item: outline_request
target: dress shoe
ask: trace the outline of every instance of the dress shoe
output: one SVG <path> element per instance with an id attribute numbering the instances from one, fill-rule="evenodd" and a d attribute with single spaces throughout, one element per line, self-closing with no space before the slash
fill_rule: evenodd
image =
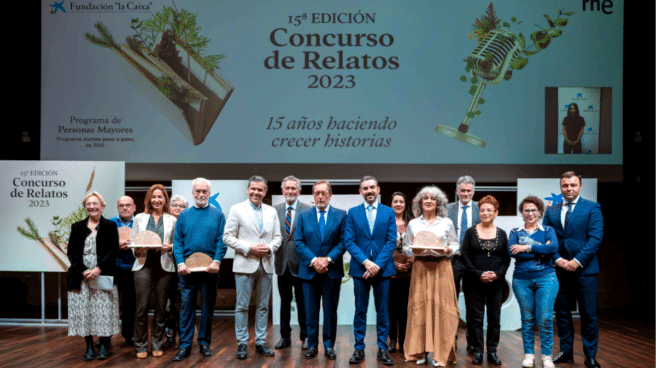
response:
<path id="1" fill-rule="evenodd" d="M 314 358 L 318 354 L 318 350 L 315 348 L 309 348 L 309 349 L 305 351 L 305 357 L 306 359 L 310 359 Z"/>
<path id="2" fill-rule="evenodd" d="M 359 349 L 355 349 L 355 350 L 349 361 L 350 364 L 360 364 L 361 362 L 364 358 L 364 351 Z"/>
<path id="3" fill-rule="evenodd" d="M 83 357 L 85 361 L 89 361 L 95 359 L 95 352 L 93 344 L 89 344 Z"/>
<path id="4" fill-rule="evenodd" d="M 301 340 L 303 341 L 302 345 L 302 350 L 306 350 L 309 349 L 309 340 L 306 338 Z"/>
<path id="5" fill-rule="evenodd" d="M 333 360 L 337 359 L 336 358 L 336 353 L 334 349 L 335 348 L 326 348 L 325 351 L 325 355 L 328 359 Z"/>
<path id="6" fill-rule="evenodd" d="M 481 365 L 483 361 L 483 354 L 481 353 L 475 352 L 473 355 L 472 360 L 472 364 L 475 365 Z"/>
<path id="7" fill-rule="evenodd" d="M 176 354 L 173 359 L 173 361 L 181 361 L 189 357 L 191 352 L 190 349 L 191 348 L 180 348 L 178 352 Z"/>
<path id="8" fill-rule="evenodd" d="M 163 351 L 159 350 L 156 350 L 152 351 L 153 358 L 154 357 L 159 357 L 163 356 Z"/>
<path id="9" fill-rule="evenodd" d="M 397 341 L 392 339 L 391 339 L 389 344 L 388 345 L 388 349 L 389 353 L 393 353 L 396 352 L 396 347 Z"/>
<path id="10" fill-rule="evenodd" d="M 212 355 L 212 352 L 209 346 L 210 345 L 203 344 L 199 344 L 199 348 L 200 352 L 203 356 L 208 357 Z"/>
<path id="11" fill-rule="evenodd" d="M 274 349 L 279 350 L 279 349 L 283 349 L 288 347 L 291 346 L 291 340 L 288 338 L 282 337 L 275 346 Z"/>
<path id="12" fill-rule="evenodd" d="M 487 356 L 487 362 L 493 365 L 501 365 L 502 363 L 496 352 L 492 352 L 494 353 L 488 353 Z"/>
<path id="13" fill-rule="evenodd" d="M 256 345 L 256 352 L 262 355 L 267 356 L 274 356 L 275 354 L 273 350 L 269 348 L 266 344 L 258 344 L 260 345 Z"/>
<path id="14" fill-rule="evenodd" d="M 175 347 L 176 343 L 176 341 L 175 336 L 168 336 L 167 334 L 165 343 L 163 345 L 164 348 L 169 349 Z"/>
<path id="15" fill-rule="evenodd" d="M 402 355 L 404 355 L 404 351 L 403 347 L 399 347 L 398 352 Z"/>
<path id="16" fill-rule="evenodd" d="M 245 359 L 248 357 L 247 348 L 247 344 L 240 344 L 238 345 L 237 356 L 236 354 L 237 359 Z"/>
<path id="17" fill-rule="evenodd" d="M 466 349 L 468 354 L 474 354 L 475 351 L 472 345 L 467 344 L 467 345 Z"/>
<path id="18" fill-rule="evenodd" d="M 394 363 L 392 359 L 389 354 L 388 350 L 384 349 L 379 349 L 377 355 L 377 361 L 384 365 L 393 365 Z"/>
<path id="19" fill-rule="evenodd" d="M 553 363 L 557 364 L 561 363 L 574 362 L 573 353 L 565 353 L 561 350 L 553 359 Z"/>
<path id="20" fill-rule="evenodd" d="M 601 367 L 595 358 L 589 357 L 587 357 L 584 362 L 585 366 L 589 368 L 599 368 Z"/>

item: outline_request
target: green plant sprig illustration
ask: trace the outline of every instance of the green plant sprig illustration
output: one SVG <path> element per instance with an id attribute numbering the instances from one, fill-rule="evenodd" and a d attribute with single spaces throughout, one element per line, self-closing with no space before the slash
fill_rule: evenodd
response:
<path id="1" fill-rule="evenodd" d="M 569 23 L 569 18 L 574 12 L 557 9 L 557 18 L 552 20 L 548 14 L 543 14 L 549 28 L 544 28 L 536 24 L 533 24 L 541 30 L 533 32 L 529 38 L 534 42 L 527 47 L 525 36 L 521 33 L 516 36 L 512 35 L 511 40 L 520 42 L 523 50 L 522 54 L 526 57 L 520 56 L 515 59 L 504 76 L 504 80 L 511 80 L 512 74 L 512 70 L 518 70 L 524 69 L 528 62 L 528 57 L 532 56 L 545 49 L 551 44 L 552 39 L 561 36 L 563 31 L 555 27 L 564 27 Z M 499 18 L 494 9 L 493 3 L 490 3 L 485 12 L 480 18 L 477 18 L 472 26 L 474 28 L 472 32 L 469 36 L 470 41 L 476 38 L 480 44 L 491 31 L 504 28 L 510 32 L 511 27 L 520 25 L 523 21 L 518 21 L 516 17 L 511 17 L 511 23 L 504 22 Z M 459 80 L 469 84 L 469 94 L 475 96 L 478 90 L 481 86 L 479 77 L 472 73 L 469 61 L 465 59 L 466 64 L 465 71 L 470 76 L 462 75 Z M 472 119 L 471 124 L 480 117 L 481 112 L 479 105 L 484 104 L 486 100 L 479 98 L 473 111 L 467 111 L 467 117 Z M 491 62 L 494 55 L 490 52 L 485 55 L 485 61 Z M 503 42 L 503 36 L 500 36 Z"/>
<path id="2" fill-rule="evenodd" d="M 196 15 L 184 9 L 179 12 L 172 7 L 164 6 L 162 10 L 152 15 L 149 19 L 141 20 L 137 18 L 131 19 L 129 26 L 135 33 L 131 36 L 126 37 L 126 42 L 130 49 L 142 55 L 146 54 L 159 59 L 170 65 L 175 70 L 175 65 L 180 65 L 182 62 L 175 45 L 182 47 L 189 55 L 193 56 L 204 69 L 211 74 L 214 69 L 220 70 L 219 65 L 220 61 L 226 58 L 226 54 L 216 55 L 205 55 L 210 39 L 201 35 L 201 30 L 196 21 Z M 154 83 L 158 90 L 173 102 L 180 104 L 187 104 L 200 101 L 202 97 L 170 76 L 163 76 L 156 79 Z M 107 28 L 99 21 L 93 26 L 98 30 L 99 36 L 86 32 L 84 37 L 95 45 L 112 49 L 121 53 L 122 51 Z M 187 60 L 187 75 L 178 75 L 191 83 L 191 72 L 190 61 Z"/>

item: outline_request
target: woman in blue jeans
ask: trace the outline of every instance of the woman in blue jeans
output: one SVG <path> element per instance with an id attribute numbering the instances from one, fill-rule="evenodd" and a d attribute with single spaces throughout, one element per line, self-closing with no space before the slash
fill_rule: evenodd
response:
<path id="1" fill-rule="evenodd" d="M 516 259 L 513 277 L 513 290 L 519 302 L 522 322 L 522 333 L 525 357 L 522 363 L 522 367 L 533 367 L 535 359 L 534 346 L 535 326 L 537 321 L 540 335 L 542 360 L 544 368 L 554 368 L 552 360 L 553 328 L 553 309 L 559 286 L 553 266 L 553 261 L 551 257 L 558 249 L 558 241 L 554 229 L 548 226 L 542 226 L 539 221 L 544 211 L 544 204 L 540 198 L 533 196 L 528 196 L 520 203 L 519 209 L 524 219 L 524 226 L 514 229 L 510 232 L 508 244 L 510 255 Z"/>

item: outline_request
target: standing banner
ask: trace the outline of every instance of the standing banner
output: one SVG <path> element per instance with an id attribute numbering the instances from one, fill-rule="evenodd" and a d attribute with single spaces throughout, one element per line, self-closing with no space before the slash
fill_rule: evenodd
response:
<path id="1" fill-rule="evenodd" d="M 3 173 L 0 182 L 0 206 L 3 210 L 3 220 L 0 224 L 0 231 L 3 235 L 0 239 L 0 248 L 3 252 L 0 262 L 0 271 L 57 272 L 66 272 L 70 264 L 67 255 L 67 244 L 72 224 L 88 217 L 81 202 L 87 193 L 95 191 L 105 198 L 106 206 L 102 214 L 106 219 L 117 216 L 116 204 L 119 198 L 124 195 L 125 183 L 125 162 L 51 161 L 0 161 L 0 169 Z"/>

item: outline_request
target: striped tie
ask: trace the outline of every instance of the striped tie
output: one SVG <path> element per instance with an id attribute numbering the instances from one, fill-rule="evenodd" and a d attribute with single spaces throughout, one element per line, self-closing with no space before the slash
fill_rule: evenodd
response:
<path id="1" fill-rule="evenodd" d="M 289 206 L 287 210 L 286 216 L 285 219 L 285 229 L 287 238 L 291 237 L 290 236 L 291 228 L 291 216 L 292 206 Z"/>

